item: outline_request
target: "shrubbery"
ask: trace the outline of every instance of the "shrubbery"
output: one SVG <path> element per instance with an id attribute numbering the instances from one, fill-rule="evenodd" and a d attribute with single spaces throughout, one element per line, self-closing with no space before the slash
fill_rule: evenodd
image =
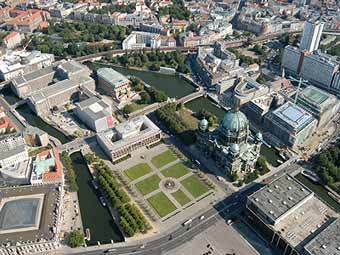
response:
<path id="1" fill-rule="evenodd" d="M 340 151 L 339 144 L 335 146 L 331 147 L 317 155 L 315 159 L 314 160 L 315 169 L 317 173 L 324 183 L 328 185 L 333 188 L 336 192 L 340 193 Z"/>
<path id="2" fill-rule="evenodd" d="M 69 183 L 69 190 L 70 192 L 74 192 L 78 191 L 78 186 L 76 180 L 76 176 L 73 168 L 72 161 L 70 157 L 67 152 L 66 153 L 65 151 L 61 153 L 61 158 L 64 164 L 64 166 L 66 169 L 66 178 Z"/>
<path id="3" fill-rule="evenodd" d="M 176 111 L 177 108 L 175 103 L 170 103 L 158 109 L 156 112 L 157 117 L 175 134 L 179 136 L 179 137 L 183 142 L 187 144 L 191 144 L 195 142 L 196 141 L 196 137 L 194 132 L 187 126 L 185 121 L 183 119 Z"/>
<path id="4" fill-rule="evenodd" d="M 177 71 L 183 73 L 189 73 L 189 68 L 187 62 L 187 58 L 184 54 L 179 51 L 168 52 L 164 52 L 157 49 L 151 52 L 137 51 L 131 53 L 127 53 L 121 56 L 116 57 L 108 59 L 114 64 L 119 64 L 123 66 L 129 66 L 138 67 L 142 68 L 145 67 L 153 71 L 159 71 L 161 66 L 173 68 Z"/>
<path id="5" fill-rule="evenodd" d="M 75 248 L 83 245 L 84 243 L 84 236 L 79 230 L 75 230 L 71 232 L 70 232 L 68 240 L 68 245 L 73 248 Z"/>

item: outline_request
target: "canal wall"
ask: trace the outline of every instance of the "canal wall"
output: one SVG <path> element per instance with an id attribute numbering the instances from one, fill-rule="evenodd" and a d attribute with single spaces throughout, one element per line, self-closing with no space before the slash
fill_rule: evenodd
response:
<path id="1" fill-rule="evenodd" d="M 93 176 L 85 160 L 82 152 L 76 152 L 70 155 L 75 173 L 77 177 L 76 179 L 79 188 L 78 193 L 79 202 L 83 225 L 83 229 L 90 229 L 91 240 L 87 242 L 90 245 L 98 245 L 98 241 L 102 244 L 106 243 L 110 244 L 112 241 L 117 242 L 123 242 L 125 239 L 119 227 L 114 220 L 108 207 L 103 207 L 98 198 L 103 194 L 98 190 L 94 189 L 91 183 Z"/>
<path id="2" fill-rule="evenodd" d="M 100 185 L 98 185 L 98 188 L 101 194 L 104 198 L 106 202 L 107 205 L 106 206 L 108 209 L 113 220 L 120 231 L 121 234 L 124 240 L 122 241 L 125 242 L 126 240 L 124 234 L 123 234 L 124 232 L 119 223 L 119 217 L 118 210 L 110 206 L 110 202 L 107 199 L 105 195 L 105 193 L 102 189 Z M 82 149 L 80 152 L 84 159 L 89 172 L 92 178 L 92 180 L 97 180 L 97 177 L 93 168 L 89 165 L 85 159 L 84 151 Z"/>

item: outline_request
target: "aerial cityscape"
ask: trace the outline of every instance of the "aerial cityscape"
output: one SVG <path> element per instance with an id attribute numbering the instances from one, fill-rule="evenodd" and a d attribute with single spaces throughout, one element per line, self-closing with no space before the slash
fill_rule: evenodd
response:
<path id="1" fill-rule="evenodd" d="M 133 255 L 340 255 L 340 1 L 335 0 L 21 0 L 0 0 L 0 255 L 95 255 L 100 254 Z"/>

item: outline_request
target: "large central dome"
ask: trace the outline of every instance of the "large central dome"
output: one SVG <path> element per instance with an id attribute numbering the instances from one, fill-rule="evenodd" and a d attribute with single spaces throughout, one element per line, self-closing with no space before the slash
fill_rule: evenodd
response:
<path id="1" fill-rule="evenodd" d="M 219 128 L 220 134 L 220 141 L 224 144 L 226 145 L 235 143 L 238 144 L 248 141 L 247 140 L 249 128 L 249 123 L 247 118 L 243 113 L 238 110 L 233 109 L 233 110 L 228 111 L 225 115 L 221 124 Z"/>
<path id="2" fill-rule="evenodd" d="M 249 125 L 247 117 L 240 111 L 230 110 L 225 115 L 222 122 L 222 128 L 224 128 L 227 132 L 227 130 L 231 132 L 236 133 L 248 129 L 248 125 Z"/>

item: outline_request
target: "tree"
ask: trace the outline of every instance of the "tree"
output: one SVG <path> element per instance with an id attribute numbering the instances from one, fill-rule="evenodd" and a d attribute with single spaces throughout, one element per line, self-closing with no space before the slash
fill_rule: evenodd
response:
<path id="1" fill-rule="evenodd" d="M 260 156 L 257 160 L 255 166 L 257 170 L 258 170 L 261 175 L 262 175 L 269 172 L 270 171 L 267 164 L 266 159 L 264 157 Z"/>
<path id="2" fill-rule="evenodd" d="M 84 244 L 84 237 L 83 232 L 82 234 L 79 230 L 75 230 L 71 232 L 70 232 L 68 241 L 68 245 L 73 248 L 81 246 Z"/>
<path id="3" fill-rule="evenodd" d="M 152 63 L 150 67 L 148 68 L 152 71 L 159 71 L 160 70 L 160 66 L 159 63 Z"/>
<path id="4" fill-rule="evenodd" d="M 150 104 L 152 101 L 152 99 L 150 95 L 146 91 L 142 91 L 140 94 L 141 100 L 140 98 L 140 103 L 145 104 Z"/>

